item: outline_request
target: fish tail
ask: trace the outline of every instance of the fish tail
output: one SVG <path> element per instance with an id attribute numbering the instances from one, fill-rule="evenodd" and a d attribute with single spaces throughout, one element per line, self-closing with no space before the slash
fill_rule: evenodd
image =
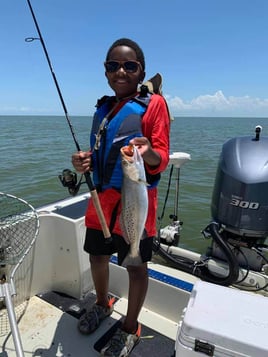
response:
<path id="1" fill-rule="evenodd" d="M 131 266 L 137 266 L 142 264 L 142 260 L 140 254 L 133 256 L 130 254 L 128 254 L 123 261 L 121 265 L 124 267 Z"/>

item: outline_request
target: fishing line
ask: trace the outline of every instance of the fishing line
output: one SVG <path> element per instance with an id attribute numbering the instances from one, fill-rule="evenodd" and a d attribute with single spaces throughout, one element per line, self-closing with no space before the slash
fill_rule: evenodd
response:
<path id="1" fill-rule="evenodd" d="M 50 60 L 46 46 L 44 41 L 36 18 L 31 4 L 30 0 L 27 0 L 28 5 L 39 37 L 29 37 L 24 40 L 27 42 L 31 42 L 35 40 L 40 40 L 50 71 L 52 76 L 60 99 L 68 125 L 76 147 L 77 151 L 81 151 L 80 146 L 78 142 L 70 119 L 68 113 L 58 82 Z M 91 194 L 92 199 L 103 231 L 104 236 L 107 240 L 106 241 L 107 243 L 111 241 L 111 235 L 108 227 L 101 207 L 96 189 L 94 183 L 92 182 L 91 177 L 89 172 L 85 172 L 84 175 Z"/>
<path id="2" fill-rule="evenodd" d="M 68 124 L 75 144 L 77 149 L 77 151 L 81 151 L 80 147 L 73 129 L 68 113 L 67 108 L 64 101 L 58 82 L 51 63 L 46 47 L 45 43 L 42 36 L 39 26 L 34 13 L 33 9 L 31 5 L 30 0 L 27 0 L 28 5 L 34 21 L 39 38 L 33 37 L 29 37 L 24 40 L 27 42 L 31 42 L 35 40 L 40 40 L 42 47 L 44 51 L 47 62 L 54 81 L 60 100 L 65 114 L 66 119 Z"/>

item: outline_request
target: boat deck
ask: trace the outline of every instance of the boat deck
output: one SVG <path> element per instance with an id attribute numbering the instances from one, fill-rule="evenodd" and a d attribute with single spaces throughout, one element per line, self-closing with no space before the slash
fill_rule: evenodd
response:
<path id="1" fill-rule="evenodd" d="M 88 255 L 83 251 L 83 243 L 85 234 L 84 211 L 89 197 L 83 195 L 44 207 L 39 210 L 40 230 L 34 246 L 23 259 L 16 268 L 11 267 L 3 267 L 3 272 L 11 289 L 10 280 L 12 275 L 15 288 L 15 292 L 13 297 L 24 356 L 45 357 L 93 357 L 99 355 L 99 351 L 122 317 L 126 315 L 127 309 L 128 285 L 128 275 L 126 269 L 117 265 L 117 256 L 112 256 L 109 268 L 111 294 L 117 297 L 113 314 L 102 322 L 101 326 L 91 336 L 85 336 L 79 333 L 77 326 L 78 319 L 84 311 L 86 305 L 93 304 L 96 298 L 93 290 L 94 286 L 91 277 Z M 160 264 L 150 263 L 149 264 L 149 285 L 147 295 L 141 312 L 139 316 L 139 321 L 142 325 L 142 334 L 140 342 L 135 348 L 131 356 L 171 357 L 174 353 L 175 342 L 182 313 L 187 305 L 190 293 L 197 278 L 193 276 Z M 3 299 L 0 304 L 0 357 L 17 357 L 9 323 L 8 313 Z"/>
<path id="2" fill-rule="evenodd" d="M 99 356 L 99 351 L 106 342 L 109 337 L 126 311 L 127 304 L 127 300 L 123 298 L 118 299 L 115 304 L 115 308 L 113 313 L 110 317 L 103 321 L 99 329 L 89 336 L 82 335 L 77 328 L 77 322 L 79 317 L 83 312 L 86 304 L 92 304 L 95 300 L 95 296 L 92 292 L 83 300 L 77 300 L 61 294 L 51 292 L 38 296 L 32 297 L 28 302 L 24 312 L 18 324 L 25 356 L 60 357 L 70 357 Z M 171 357 L 174 352 L 174 347 L 176 335 L 178 327 L 177 323 L 144 308 L 140 315 L 140 321 L 142 324 L 142 336 L 140 342 L 131 354 L 133 357 L 144 356 L 164 356 Z M 0 353 L 0 357 L 15 357 L 16 354 L 11 333 L 0 337 L 2 349 Z M 151 328 L 158 326 L 161 332 Z"/>

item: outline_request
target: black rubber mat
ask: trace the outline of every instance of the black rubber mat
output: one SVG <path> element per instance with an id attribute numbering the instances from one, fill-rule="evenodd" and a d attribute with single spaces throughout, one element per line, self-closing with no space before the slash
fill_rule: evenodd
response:
<path id="1" fill-rule="evenodd" d="M 140 342 L 134 348 L 131 353 L 131 357 L 143 357 L 147 356 L 154 357 L 170 357 L 174 356 L 174 352 L 175 342 L 167 337 L 147 327 L 142 325 L 141 336 Z M 99 353 L 112 336 L 121 323 L 121 321 L 118 321 L 95 343 L 94 347 Z"/>
<path id="2" fill-rule="evenodd" d="M 167 337 L 143 325 L 142 324 L 141 337 L 140 341 L 131 353 L 131 357 L 174 357 L 174 350 L 175 342 Z M 47 292 L 37 295 L 42 299 L 59 308 L 63 311 L 77 318 L 79 318 L 84 312 L 87 306 L 93 305 L 97 297 L 92 293 L 88 294 L 83 300 L 79 300 L 64 294 L 56 292 Z M 94 349 L 99 352 L 107 343 L 121 323 L 120 319 L 107 331 L 104 334 L 94 345 Z"/>
<path id="3" fill-rule="evenodd" d="M 81 315 L 86 311 L 86 307 L 89 306 L 93 305 L 96 299 L 96 297 L 93 293 L 89 293 L 84 299 L 79 300 L 68 295 L 53 291 L 49 291 L 51 292 L 46 292 L 42 294 L 38 294 L 37 296 L 41 298 L 43 300 L 58 308 L 67 313 L 75 317 L 76 318 L 80 318 Z"/>

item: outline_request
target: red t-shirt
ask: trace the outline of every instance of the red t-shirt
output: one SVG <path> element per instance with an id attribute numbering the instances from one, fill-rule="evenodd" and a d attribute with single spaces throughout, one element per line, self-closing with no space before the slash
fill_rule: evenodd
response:
<path id="1" fill-rule="evenodd" d="M 157 174 L 165 170 L 169 161 L 169 142 L 170 120 L 165 100 L 162 96 L 156 94 L 152 95 L 146 111 L 142 119 L 142 135 L 148 138 L 154 150 L 158 152 L 161 158 L 160 164 L 156 167 L 152 167 L 144 163 L 149 174 Z M 98 194 L 100 202 L 108 227 L 110 226 L 111 218 L 115 208 L 117 208 L 117 213 L 116 218 L 112 232 L 117 234 L 122 235 L 119 220 L 121 209 L 121 205 L 119 202 L 121 197 L 120 193 L 113 189 L 108 189 Z M 157 197 L 157 187 L 148 189 L 148 213 L 145 228 L 147 232 L 147 236 L 151 237 L 156 235 Z M 101 230 L 101 226 L 98 219 L 92 200 L 90 200 L 86 214 L 86 218 L 85 222 L 87 227 Z"/>

